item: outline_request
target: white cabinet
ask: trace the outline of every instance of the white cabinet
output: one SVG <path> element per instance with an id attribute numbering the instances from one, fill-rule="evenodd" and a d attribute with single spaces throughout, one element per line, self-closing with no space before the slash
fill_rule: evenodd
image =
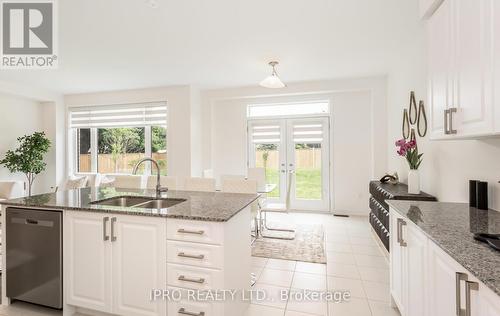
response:
<path id="1" fill-rule="evenodd" d="M 140 316 L 165 315 L 166 311 L 166 302 L 162 300 L 154 301 L 149 300 L 152 289 L 164 289 L 166 285 L 166 220 L 152 217 L 133 216 L 65 211 L 65 252 L 64 257 L 66 278 L 65 287 L 67 295 L 66 303 L 78 307 L 122 315 L 136 315 Z"/>
<path id="2" fill-rule="evenodd" d="M 407 220 L 391 211 L 391 250 L 390 254 L 391 274 L 391 292 L 393 300 L 398 307 L 402 315 L 415 316 L 422 316 L 426 315 L 426 304 L 425 300 L 426 294 L 427 256 L 426 252 L 427 246 L 427 239 L 417 228 L 407 225 Z"/>
<path id="3" fill-rule="evenodd" d="M 499 16 L 493 14 L 493 9 L 497 9 L 498 5 L 495 0 L 445 0 L 438 8 L 430 18 L 427 26 L 428 34 L 428 55 L 429 77 L 428 85 L 430 113 L 430 130 L 432 139 L 444 139 L 471 138 L 496 134 L 500 120 L 494 118 L 495 106 L 500 110 L 500 104 L 494 105 L 495 95 L 500 95 L 500 90 L 494 86 L 496 74 L 498 80 L 498 72 L 494 67 L 500 60 L 500 50 L 494 38 L 499 36 L 500 30 L 494 26 L 498 23 Z"/>
<path id="4" fill-rule="evenodd" d="M 108 227 L 109 217 L 101 214 L 81 212 L 66 212 L 64 230 L 64 278 L 66 301 L 67 304 L 86 307 L 90 309 L 105 312 L 111 312 L 111 245 L 109 241 L 104 241 L 104 236 L 110 232 L 104 232 L 104 227 Z"/>
<path id="5" fill-rule="evenodd" d="M 414 224 L 391 209 L 390 213 L 391 219 L 391 252 L 390 256 L 391 294 L 393 301 L 397 306 L 403 316 L 454 316 L 459 315 L 482 316 L 500 316 L 500 297 L 453 259 L 429 238 Z"/>

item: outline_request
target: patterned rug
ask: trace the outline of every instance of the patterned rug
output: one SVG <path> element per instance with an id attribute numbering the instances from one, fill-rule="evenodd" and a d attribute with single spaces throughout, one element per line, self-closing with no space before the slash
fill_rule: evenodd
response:
<path id="1" fill-rule="evenodd" d="M 322 225 L 310 225 L 300 224 L 295 227 L 295 239 L 291 240 L 283 240 L 267 238 L 260 238 L 255 241 L 252 248 L 252 255 L 256 257 L 260 257 L 318 263 L 326 263 L 326 259 L 324 247 L 324 231 Z M 287 237 L 291 234 L 286 232 L 265 231 L 264 235 Z M 270 223 L 270 228 L 279 226 L 274 225 Z"/>

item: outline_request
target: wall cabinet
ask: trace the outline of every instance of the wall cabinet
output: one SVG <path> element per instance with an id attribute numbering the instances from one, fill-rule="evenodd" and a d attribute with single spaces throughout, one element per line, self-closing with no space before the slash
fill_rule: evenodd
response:
<path id="1" fill-rule="evenodd" d="M 498 64 L 500 60 L 500 48 L 495 39 L 499 37 L 500 32 L 498 28 L 500 7 L 495 0 L 444 0 L 430 17 L 427 24 L 428 38 L 428 59 L 429 73 L 428 90 L 430 113 L 430 130 L 432 139 L 445 139 L 470 138 L 493 135 L 500 131 L 500 120 L 494 117 L 494 112 L 500 110 L 499 96 L 500 90 L 495 85 L 495 79 L 499 80 Z"/>
<path id="2" fill-rule="evenodd" d="M 421 232 L 417 226 L 391 209 L 390 213 L 391 221 L 391 251 L 390 255 L 391 295 L 394 303 L 400 311 L 402 316 L 453 316 L 460 315 L 485 316 L 500 315 L 500 297 L 492 291 L 447 254 L 437 245 Z"/>
<path id="3" fill-rule="evenodd" d="M 65 265 L 65 283 L 66 303 L 75 306 L 114 314 L 143 316 L 166 315 L 166 302 L 162 300 L 156 301 L 150 301 L 151 289 L 164 289 L 167 283 L 166 270 L 166 220 L 156 218 L 72 211 L 65 211 L 65 253 L 64 257 Z"/>

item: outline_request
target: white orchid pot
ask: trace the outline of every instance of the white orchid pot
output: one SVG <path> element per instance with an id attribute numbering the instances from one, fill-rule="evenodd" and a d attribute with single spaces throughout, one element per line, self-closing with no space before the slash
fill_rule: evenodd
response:
<path id="1" fill-rule="evenodd" d="M 409 171 L 408 176 L 408 193 L 411 194 L 420 194 L 420 175 L 418 170 L 413 170 L 413 169 Z"/>

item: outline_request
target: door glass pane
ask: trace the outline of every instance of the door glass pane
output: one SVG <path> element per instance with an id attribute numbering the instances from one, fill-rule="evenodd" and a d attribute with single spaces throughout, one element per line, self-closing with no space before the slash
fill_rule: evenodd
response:
<path id="1" fill-rule="evenodd" d="M 151 126 L 151 148 L 152 158 L 158 162 L 160 169 L 160 175 L 167 175 L 167 134 L 166 127 L 162 126 Z M 152 167 L 151 170 L 151 174 L 156 175 L 157 173 L 156 168 Z"/>
<path id="2" fill-rule="evenodd" d="M 295 195 L 297 199 L 318 200 L 322 200 L 322 182 L 321 165 L 322 167 L 321 158 L 321 143 L 295 143 Z"/>
<path id="3" fill-rule="evenodd" d="M 91 137 L 90 128 L 83 129 L 77 129 L 77 137 L 78 159 L 78 172 L 91 172 Z"/>
<path id="4" fill-rule="evenodd" d="M 266 173 L 266 182 L 269 184 L 277 184 L 276 189 L 267 195 L 269 197 L 280 197 L 279 184 L 279 163 L 280 159 L 279 154 L 279 148 L 278 144 L 255 144 L 255 167 L 260 168 L 264 168 Z"/>
<path id="5" fill-rule="evenodd" d="M 144 136 L 145 128 L 98 128 L 98 173 L 124 173 L 128 174 L 132 173 L 133 168 L 138 161 L 145 157 L 145 141 Z M 144 164 L 142 164 L 140 169 L 144 169 Z M 138 174 L 142 174 L 143 170 L 140 170 Z"/>

